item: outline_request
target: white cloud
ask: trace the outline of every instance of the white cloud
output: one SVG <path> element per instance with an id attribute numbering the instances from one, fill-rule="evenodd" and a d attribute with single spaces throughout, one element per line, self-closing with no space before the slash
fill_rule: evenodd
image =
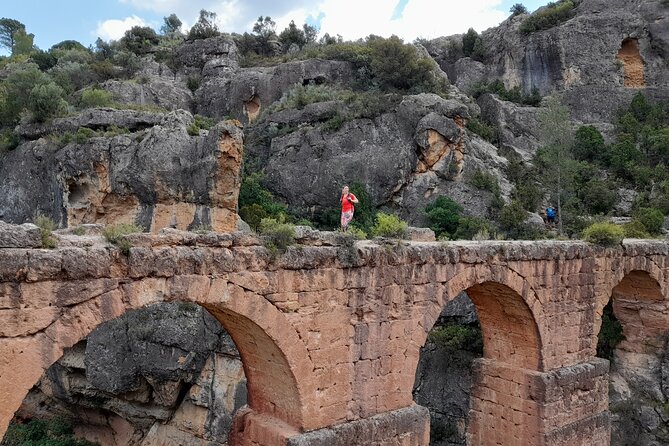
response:
<path id="1" fill-rule="evenodd" d="M 135 15 L 121 19 L 110 19 L 103 22 L 99 22 L 95 32 L 97 37 L 99 37 L 105 40 L 117 40 L 124 36 L 125 31 L 135 26 L 148 26 L 148 24 L 141 18 Z"/>
<path id="2" fill-rule="evenodd" d="M 501 0 L 468 0 L 464 1 L 442 0 L 410 0 L 404 9 L 402 17 L 392 21 L 392 16 L 398 0 L 368 0 L 363 2 L 359 0 L 324 0 L 317 9 L 325 14 L 321 26 L 321 33 L 340 34 L 346 39 L 356 39 L 372 34 L 387 36 L 395 34 L 407 40 L 412 40 L 418 37 L 432 38 L 465 32 L 470 26 L 481 31 L 497 24 L 509 15 L 497 9 L 501 4 Z"/>
<path id="3" fill-rule="evenodd" d="M 318 17 L 322 12 L 321 33 L 340 34 L 346 39 L 356 39 L 372 34 L 387 36 L 395 34 L 409 41 L 419 37 L 431 38 L 465 32 L 470 26 L 480 31 L 497 24 L 507 17 L 508 13 L 500 8 L 503 0 L 409 0 L 403 10 L 403 16 L 393 21 L 392 17 L 399 0 L 211 0 L 117 0 L 140 10 L 148 11 L 160 15 L 175 13 L 183 20 L 185 30 L 196 21 L 200 9 L 206 9 L 217 13 L 217 23 L 223 32 L 250 32 L 254 22 L 261 15 L 270 15 L 277 24 L 277 32 L 281 32 L 292 19 L 300 27 L 309 16 Z M 107 26 L 115 29 L 121 27 L 117 20 Z"/>

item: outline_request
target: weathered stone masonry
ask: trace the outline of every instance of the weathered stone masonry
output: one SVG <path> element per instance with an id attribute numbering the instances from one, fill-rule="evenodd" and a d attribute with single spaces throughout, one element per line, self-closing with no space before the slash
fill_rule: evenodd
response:
<path id="1" fill-rule="evenodd" d="M 343 246 L 336 246 L 334 234 L 311 234 L 274 262 L 256 237 L 239 233 L 198 235 L 174 230 L 132 236 L 133 247 L 127 257 L 98 237 L 61 236 L 59 249 L 43 250 L 29 225 L 0 230 L 0 312 L 0 432 L 4 430 L 29 390 L 65 349 L 85 337 L 94 327 L 131 309 L 162 301 L 193 301 L 203 306 L 223 324 L 238 346 L 248 381 L 248 407 L 237 412 L 230 443 L 236 445 L 427 445 L 429 440 L 429 413 L 411 400 L 419 351 L 445 303 L 465 289 L 476 306 L 484 336 L 484 357 L 475 364 L 476 382 L 473 388 L 468 437 L 474 445 L 609 445 L 608 362 L 594 357 L 602 310 L 612 296 L 628 340 L 620 348 L 635 354 L 654 354 L 669 326 L 665 279 L 669 246 L 663 242 L 627 241 L 622 248 L 601 249 L 578 242 L 388 243 L 358 242 L 358 259 L 354 265 L 341 264 Z"/>

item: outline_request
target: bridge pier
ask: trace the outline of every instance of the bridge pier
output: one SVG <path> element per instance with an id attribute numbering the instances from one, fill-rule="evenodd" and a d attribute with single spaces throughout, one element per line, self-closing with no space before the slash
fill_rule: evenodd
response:
<path id="1" fill-rule="evenodd" d="M 608 446 L 610 438 L 610 424 L 608 406 L 608 377 L 609 363 L 605 360 L 596 358 L 591 361 L 546 372 L 541 372 L 517 368 L 500 362 L 487 359 L 477 359 L 474 364 L 474 382 L 472 390 L 468 438 L 468 445 L 499 445 L 556 446 L 560 445 L 579 446 Z"/>
<path id="2" fill-rule="evenodd" d="M 299 432 L 277 419 L 254 412 L 247 407 L 239 410 L 235 418 L 229 442 L 231 446 L 429 446 L 430 418 L 428 409 L 417 405 L 387 412 L 367 418 L 339 424 L 304 433 Z"/>

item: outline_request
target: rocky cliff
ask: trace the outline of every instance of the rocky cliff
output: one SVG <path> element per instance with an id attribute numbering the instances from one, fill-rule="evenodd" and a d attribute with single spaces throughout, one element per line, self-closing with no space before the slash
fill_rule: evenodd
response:
<path id="1" fill-rule="evenodd" d="M 108 109 L 89 109 L 74 117 L 57 119 L 48 124 L 20 126 L 18 131 L 27 141 L 0 159 L 0 219 L 12 222 L 31 221 L 37 211 L 45 214 L 62 226 L 74 226 L 87 223 L 136 223 L 147 230 L 156 231 L 165 227 L 188 228 L 207 227 L 224 232 L 234 230 L 237 224 L 237 200 L 243 151 L 242 133 L 237 123 L 230 121 L 222 122 L 208 130 L 188 131 L 193 124 L 193 116 L 183 110 L 164 114 Z"/>

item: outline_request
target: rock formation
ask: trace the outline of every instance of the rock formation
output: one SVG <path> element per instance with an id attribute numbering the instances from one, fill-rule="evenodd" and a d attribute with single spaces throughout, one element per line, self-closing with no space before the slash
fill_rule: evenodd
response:
<path id="1" fill-rule="evenodd" d="M 208 227 L 223 232 L 234 230 L 237 224 L 237 201 L 242 153 L 242 132 L 235 121 L 221 122 L 209 130 L 202 130 L 193 137 L 187 130 L 194 121 L 190 113 L 183 111 L 162 114 L 104 109 L 90 109 L 74 117 L 55 120 L 52 124 L 23 126 L 17 130 L 27 138 L 40 138 L 26 142 L 2 158 L 0 165 L 0 219 L 16 222 L 30 221 L 36 212 L 43 212 L 65 227 L 88 223 L 135 223 L 152 232 L 166 227 L 185 228 Z M 73 140 L 63 145 L 62 137 L 48 135 L 76 131 Z M 117 132 L 120 125 L 127 133 Z M 110 136 L 105 136 L 105 130 L 111 131 Z"/>
<path id="2" fill-rule="evenodd" d="M 135 311 L 100 326 L 84 340 L 67 350 L 63 357 L 46 372 L 38 385 L 33 388 L 16 414 L 19 420 L 23 418 L 62 416 L 74 420 L 76 434 L 105 446 L 149 445 L 174 444 L 193 446 L 212 444 L 227 444 L 234 411 L 246 403 L 245 379 L 238 353 L 229 336 L 210 314 L 197 305 L 165 303 Z"/>

